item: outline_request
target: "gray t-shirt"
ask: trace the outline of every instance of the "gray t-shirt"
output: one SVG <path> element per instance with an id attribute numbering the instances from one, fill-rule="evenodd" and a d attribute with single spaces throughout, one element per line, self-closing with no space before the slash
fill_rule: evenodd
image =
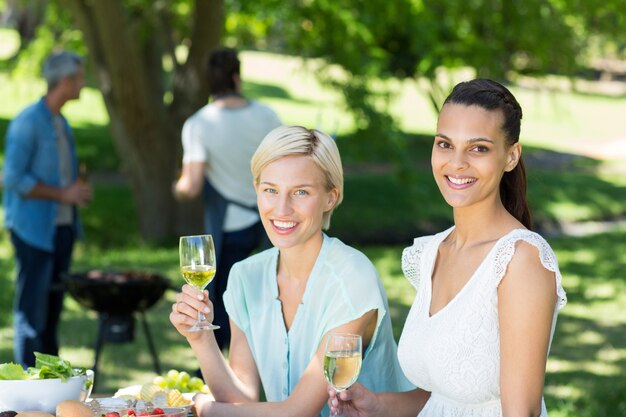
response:
<path id="1" fill-rule="evenodd" d="M 206 105 L 188 119 L 185 123 L 182 131 L 183 163 L 206 162 L 206 177 L 219 193 L 229 200 L 248 206 L 253 206 L 257 203 L 250 166 L 250 160 L 265 135 L 282 124 L 275 112 L 268 107 L 255 101 L 249 101 L 248 105 L 236 108 L 229 108 L 218 106 L 213 103 Z M 233 231 L 242 229 L 258 221 L 258 214 L 230 203 L 227 209 L 223 227 L 225 231 Z"/>
<path id="2" fill-rule="evenodd" d="M 57 148 L 59 165 L 60 187 L 67 187 L 72 181 L 72 162 L 69 142 L 66 134 L 64 121 L 62 117 L 57 115 L 58 116 L 54 116 L 54 124 L 57 140 Z M 60 204 L 59 203 L 55 223 L 57 225 L 72 225 L 73 217 L 72 205 Z"/>

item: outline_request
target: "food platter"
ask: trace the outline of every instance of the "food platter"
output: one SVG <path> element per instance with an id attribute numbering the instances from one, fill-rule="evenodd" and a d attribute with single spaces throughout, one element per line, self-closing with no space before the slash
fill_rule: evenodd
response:
<path id="1" fill-rule="evenodd" d="M 116 392 L 113 396 L 114 398 L 134 401 L 139 400 L 150 401 L 160 407 L 170 406 L 173 407 L 191 407 L 193 404 L 193 398 L 196 393 L 181 393 L 177 390 L 163 389 L 153 384 L 146 384 L 142 385 L 133 385 L 119 389 Z"/>
<path id="2" fill-rule="evenodd" d="M 141 415 L 156 417 L 186 417 L 192 415 L 191 409 L 191 405 L 183 407 L 158 407 L 149 401 L 124 399 L 115 397 L 105 397 L 92 400 L 88 402 L 96 417 L 104 416 L 107 417 L 118 417 Z"/>
<path id="3" fill-rule="evenodd" d="M 115 417 L 138 416 L 169 417 L 185 417 L 192 415 L 193 397 L 198 392 L 208 392 L 208 388 L 200 378 L 194 377 L 183 371 L 169 370 L 167 377 L 157 376 L 152 382 L 120 388 L 112 397 L 90 398 L 95 372 L 82 368 L 75 368 L 67 361 L 55 356 L 35 352 L 37 366 L 26 369 L 12 362 L 0 364 L 0 417 L 14 416 L 19 412 L 25 416 L 34 416 L 65 417 Z M 30 409 L 33 414 L 25 413 Z"/>

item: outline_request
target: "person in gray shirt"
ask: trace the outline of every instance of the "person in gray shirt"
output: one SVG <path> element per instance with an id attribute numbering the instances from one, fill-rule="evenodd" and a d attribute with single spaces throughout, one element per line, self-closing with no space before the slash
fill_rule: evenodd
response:
<path id="1" fill-rule="evenodd" d="M 250 167 L 250 161 L 259 144 L 268 132 L 281 125 L 281 121 L 274 111 L 265 105 L 245 97 L 242 93 L 242 82 L 240 72 L 240 62 L 237 52 L 231 49 L 220 49 L 211 54 L 208 61 L 208 76 L 212 101 L 193 114 L 185 123 L 182 130 L 183 162 L 182 174 L 174 187 L 174 195 L 180 199 L 192 199 L 204 194 L 205 232 L 213 235 L 217 256 L 217 267 L 216 276 L 208 288 L 215 310 L 214 323 L 222 328 L 215 333 L 221 349 L 228 348 L 230 341 L 229 319 L 222 300 L 231 267 L 235 263 L 246 258 L 257 248 L 268 243 L 256 207 L 256 197 Z"/>

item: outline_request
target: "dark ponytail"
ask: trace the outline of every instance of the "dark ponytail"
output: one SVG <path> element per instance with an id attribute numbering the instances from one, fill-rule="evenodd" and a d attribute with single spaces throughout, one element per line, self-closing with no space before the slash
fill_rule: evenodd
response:
<path id="1" fill-rule="evenodd" d="M 500 195 L 502 203 L 507 210 L 511 214 L 524 225 L 527 229 L 532 230 L 532 217 L 528 207 L 526 194 L 527 188 L 527 180 L 524 163 L 521 157 L 515 168 L 509 172 L 505 172 L 500 183 Z"/>
<path id="2" fill-rule="evenodd" d="M 508 89 L 496 81 L 485 79 L 476 79 L 457 84 L 444 103 L 459 104 L 469 106 L 474 105 L 489 110 L 501 110 L 504 119 L 502 127 L 509 147 L 519 141 L 522 114 L 522 110 L 518 102 Z M 521 157 L 516 166 L 511 172 L 505 172 L 500 183 L 500 194 L 501 200 L 506 210 L 527 228 L 532 230 L 532 218 L 527 202 L 527 179 L 523 161 Z"/>

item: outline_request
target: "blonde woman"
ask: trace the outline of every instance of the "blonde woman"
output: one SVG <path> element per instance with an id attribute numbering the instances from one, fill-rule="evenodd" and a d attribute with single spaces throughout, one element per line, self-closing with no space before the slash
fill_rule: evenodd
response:
<path id="1" fill-rule="evenodd" d="M 411 389 L 399 367 L 385 292 L 374 266 L 362 253 L 325 234 L 333 212 L 343 199 L 343 171 L 338 149 L 331 138 L 319 131 L 293 126 L 276 128 L 266 136 L 253 157 L 251 163 L 260 217 L 274 247 L 236 264 L 231 271 L 224 300 L 231 321 L 232 337 L 228 363 L 222 357 L 213 332 L 187 332 L 201 308 L 210 315 L 211 305 L 206 295 L 186 285 L 176 299 L 170 320 L 192 347 L 214 398 L 198 395 L 195 399 L 196 413 L 201 416 L 282 416 L 328 416 L 326 384 L 322 369 L 325 337 L 332 330 L 362 335 L 364 358 L 360 382 L 373 391 Z M 259 402 L 262 390 L 268 402 Z"/>

